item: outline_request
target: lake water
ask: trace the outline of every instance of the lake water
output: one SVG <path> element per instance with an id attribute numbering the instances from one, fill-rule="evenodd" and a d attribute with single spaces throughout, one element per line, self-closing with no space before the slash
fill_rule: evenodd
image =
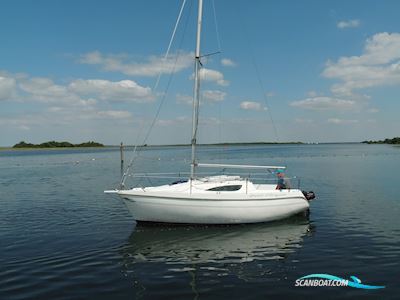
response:
<path id="1" fill-rule="evenodd" d="M 288 166 L 288 174 L 300 176 L 302 189 L 313 190 L 318 198 L 312 203 L 310 217 L 299 216 L 274 223 L 228 226 L 137 226 L 119 198 L 113 195 L 103 194 L 103 190 L 116 187 L 120 176 L 118 148 L 67 150 L 0 151 L 0 299 L 226 299 L 287 299 L 334 298 L 400 299 L 400 188 L 399 184 L 400 147 L 386 145 L 333 144 L 329 145 L 294 145 L 203 147 L 198 151 L 201 161 L 223 162 L 241 164 L 283 164 Z M 148 148 L 142 152 L 142 158 L 135 167 L 138 172 L 156 172 L 188 171 L 189 147 Z M 366 290 L 347 287 L 295 287 L 295 279 L 314 273 L 326 273 L 348 279 L 353 275 L 361 279 L 364 284 L 386 286 L 378 290 Z"/>

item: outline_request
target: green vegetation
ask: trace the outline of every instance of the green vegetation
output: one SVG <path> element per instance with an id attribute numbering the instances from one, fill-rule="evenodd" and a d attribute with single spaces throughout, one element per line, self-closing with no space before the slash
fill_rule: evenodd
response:
<path id="1" fill-rule="evenodd" d="M 372 144 L 400 144 L 400 137 L 393 137 L 395 138 L 382 140 L 375 141 L 369 140 L 371 141 L 364 141 L 361 143 Z"/>
<path id="2" fill-rule="evenodd" d="M 19 143 L 14 145 L 12 148 L 56 148 L 77 147 L 104 147 L 104 145 L 96 142 L 91 141 L 83 143 L 77 144 L 73 144 L 65 141 L 61 142 L 51 141 L 38 144 L 27 143 L 23 141 Z"/>

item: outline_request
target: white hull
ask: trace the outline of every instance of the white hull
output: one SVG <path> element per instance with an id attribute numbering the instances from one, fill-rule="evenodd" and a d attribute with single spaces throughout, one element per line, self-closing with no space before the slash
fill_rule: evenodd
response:
<path id="1" fill-rule="evenodd" d="M 301 197 L 278 200 L 269 200 L 271 199 L 260 200 L 218 201 L 220 200 L 208 201 L 188 199 L 176 200 L 165 198 L 155 198 L 135 196 L 124 197 L 124 202 L 135 220 L 140 221 L 175 223 L 212 224 L 229 224 L 252 223 L 267 222 L 286 218 L 306 210 L 309 208 L 308 202 Z"/>
<path id="2" fill-rule="evenodd" d="M 235 165 L 200 163 L 196 160 L 196 144 L 199 116 L 200 90 L 200 71 L 202 66 L 200 48 L 202 16 L 202 0 L 199 0 L 195 57 L 194 88 L 191 148 L 191 171 L 189 181 L 153 187 L 135 188 L 128 190 L 106 191 L 110 193 L 117 193 L 124 201 L 130 212 L 137 221 L 177 223 L 214 224 L 229 224 L 266 222 L 286 218 L 309 209 L 309 204 L 302 192 L 296 189 L 290 190 L 275 190 L 276 185 L 260 184 L 255 184 L 238 176 L 228 176 L 224 175 L 199 178 L 195 177 L 197 167 L 239 168 L 268 169 L 266 170 L 285 168 L 276 166 Z M 121 186 L 123 186 L 130 167 L 122 178 Z"/>
<path id="3" fill-rule="evenodd" d="M 125 190 L 116 191 L 120 195 L 130 212 L 137 221 L 176 223 L 209 224 L 228 224 L 251 223 L 267 222 L 286 218 L 309 209 L 309 204 L 300 190 L 274 190 L 271 186 L 265 185 L 258 189 L 250 182 L 246 182 L 248 191 L 244 188 L 238 191 L 216 192 L 198 189 L 200 185 L 208 187 L 206 183 L 197 184 L 197 189 L 192 186 L 192 192 L 184 190 L 190 183 L 184 183 L 173 186 L 163 186 L 150 188 Z M 244 181 L 232 181 L 229 183 L 244 183 Z M 215 187 L 215 182 L 210 184 Z"/>

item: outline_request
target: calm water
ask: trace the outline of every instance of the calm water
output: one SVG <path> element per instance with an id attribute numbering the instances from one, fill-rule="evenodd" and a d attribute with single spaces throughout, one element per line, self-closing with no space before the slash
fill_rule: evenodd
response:
<path id="1" fill-rule="evenodd" d="M 115 187 L 119 177 L 119 151 L 115 149 L 90 150 L 12 151 L 0 151 L 0 299 L 220 299 L 230 297 L 236 299 L 279 299 L 342 298 L 398 299 L 400 292 L 400 189 L 399 185 L 400 159 L 400 148 L 386 145 L 355 145 L 254 146 L 206 147 L 200 149 L 200 158 L 204 161 L 255 164 L 286 164 L 289 174 L 301 177 L 302 188 L 316 191 L 318 199 L 313 202 L 309 218 L 300 216 L 278 222 L 267 224 L 228 226 L 177 227 L 165 226 L 137 227 L 121 201 L 115 196 L 103 194 L 103 190 Z M 186 171 L 190 152 L 187 147 L 147 149 L 136 167 L 139 172 Z M 313 273 L 326 273 L 346 278 L 355 275 L 366 284 L 387 286 L 381 290 L 360 290 L 347 287 L 300 288 L 294 286 L 296 278 Z"/>

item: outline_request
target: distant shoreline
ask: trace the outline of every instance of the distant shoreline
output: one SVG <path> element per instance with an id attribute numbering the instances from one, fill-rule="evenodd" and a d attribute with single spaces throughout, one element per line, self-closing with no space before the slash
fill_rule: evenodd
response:
<path id="1" fill-rule="evenodd" d="M 50 141 L 38 144 L 28 143 L 24 142 L 26 141 L 22 141 L 18 143 L 11 147 L 11 149 L 50 149 L 71 148 L 93 148 L 104 147 L 104 145 L 100 143 L 92 141 L 85 142 L 77 144 L 73 144 L 69 142 L 65 141 L 60 142 L 54 141 Z"/>
<path id="2" fill-rule="evenodd" d="M 40 147 L 34 148 L 28 148 L 30 147 L 22 148 L 4 147 L 0 147 L 0 151 L 10 151 L 8 150 L 15 151 L 21 151 L 44 150 L 70 150 L 89 149 L 101 149 L 105 148 L 118 147 L 116 146 L 106 146 L 102 147 L 57 147 L 39 148 Z"/>
<path id="3" fill-rule="evenodd" d="M 380 140 L 374 141 L 370 140 L 368 141 L 364 141 L 361 143 L 370 144 L 387 144 L 396 145 L 400 145 L 400 137 L 395 137 L 391 139 Z"/>
<path id="4" fill-rule="evenodd" d="M 269 145 L 273 146 L 286 145 L 316 145 L 339 144 L 360 144 L 364 142 L 324 142 L 320 143 L 316 142 L 315 143 L 295 142 L 228 142 L 226 143 L 214 143 L 196 144 L 200 147 L 215 146 L 240 146 L 263 145 Z M 64 149 L 67 150 L 90 149 L 115 148 L 119 148 L 121 145 L 103 145 L 101 146 L 77 146 L 67 147 L 69 146 L 61 147 L 11 147 L 0 147 L 0 151 L 9 150 L 14 150 L 18 151 L 23 150 L 23 151 L 36 150 L 60 150 Z M 173 147 L 190 147 L 192 144 L 168 144 L 164 145 L 146 145 L 136 146 L 139 148 L 150 148 Z M 131 148 L 135 147 L 135 145 L 124 145 L 124 148 Z"/>

